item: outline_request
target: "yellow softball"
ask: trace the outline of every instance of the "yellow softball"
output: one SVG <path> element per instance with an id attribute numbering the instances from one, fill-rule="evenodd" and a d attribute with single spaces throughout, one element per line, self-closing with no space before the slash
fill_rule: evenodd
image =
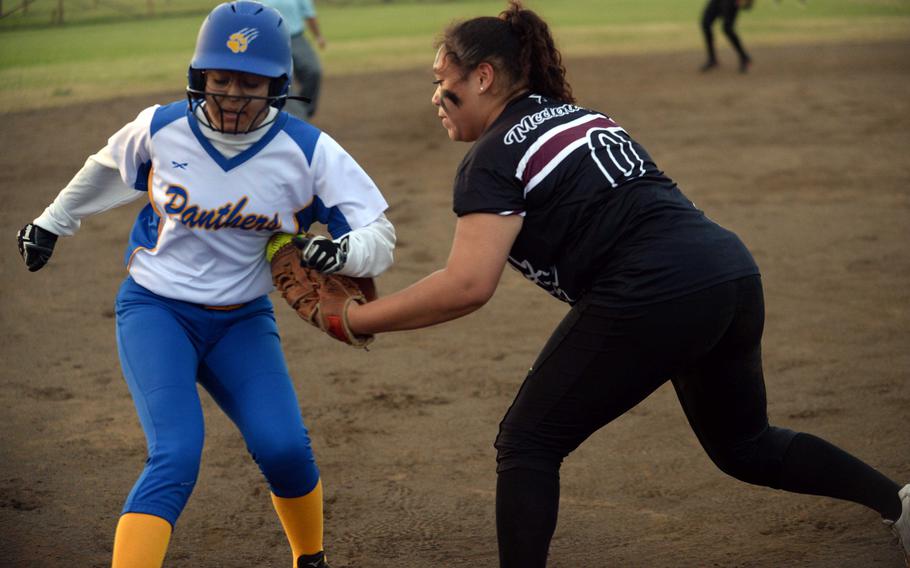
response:
<path id="1" fill-rule="evenodd" d="M 267 244 L 265 254 L 267 262 L 271 262 L 272 259 L 275 253 L 281 248 L 292 241 L 294 235 L 289 233 L 275 233 L 269 240 Z"/>

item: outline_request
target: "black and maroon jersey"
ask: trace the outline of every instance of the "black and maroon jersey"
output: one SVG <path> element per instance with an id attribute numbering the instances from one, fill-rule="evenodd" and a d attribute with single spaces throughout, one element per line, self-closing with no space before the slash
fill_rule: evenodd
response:
<path id="1" fill-rule="evenodd" d="M 605 114 L 532 94 L 514 99 L 468 152 L 459 168 L 454 185 L 454 212 L 459 216 L 477 212 L 524 215 L 523 226 L 510 252 L 509 263 L 523 275 L 556 297 L 571 304 L 589 292 L 592 302 L 613 306 L 641 305 L 673 298 L 730 280 L 759 273 L 753 258 L 737 236 L 707 218 L 655 164 L 647 152 L 620 126 Z"/>

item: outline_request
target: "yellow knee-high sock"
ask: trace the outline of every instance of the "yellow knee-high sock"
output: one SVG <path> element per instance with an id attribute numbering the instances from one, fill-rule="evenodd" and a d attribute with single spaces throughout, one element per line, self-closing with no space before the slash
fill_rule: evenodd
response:
<path id="1" fill-rule="evenodd" d="M 287 537 L 295 560 L 302 555 L 310 555 L 323 551 L 323 491 L 321 479 L 311 492 L 301 497 L 293 498 L 281 498 L 271 493 L 273 505 L 278 515 Z"/>
<path id="2" fill-rule="evenodd" d="M 113 551 L 112 568 L 160 568 L 164 560 L 172 530 L 170 523 L 161 517 L 147 514 L 135 513 L 127 513 L 121 516 L 116 529 Z"/>

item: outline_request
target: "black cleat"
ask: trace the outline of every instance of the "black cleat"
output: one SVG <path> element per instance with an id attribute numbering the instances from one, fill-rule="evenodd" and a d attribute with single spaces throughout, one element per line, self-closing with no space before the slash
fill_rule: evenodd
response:
<path id="1" fill-rule="evenodd" d="M 751 58 L 747 58 L 740 60 L 739 66 L 739 72 L 744 74 L 748 72 L 751 65 Z"/>
<path id="2" fill-rule="evenodd" d="M 330 567 L 325 558 L 325 553 L 322 551 L 312 555 L 303 555 L 298 557 L 296 566 L 299 568 L 330 568 Z"/>
<path id="3" fill-rule="evenodd" d="M 702 73 L 710 71 L 718 67 L 718 62 L 715 60 L 709 60 L 702 65 L 699 69 Z"/>

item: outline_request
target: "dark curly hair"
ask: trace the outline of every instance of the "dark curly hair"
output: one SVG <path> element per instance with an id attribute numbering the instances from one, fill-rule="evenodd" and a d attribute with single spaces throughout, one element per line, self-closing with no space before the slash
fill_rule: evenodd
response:
<path id="1" fill-rule="evenodd" d="M 508 8 L 496 17 L 480 17 L 453 24 L 446 29 L 436 47 L 444 47 L 447 55 L 467 73 L 485 61 L 508 77 L 510 87 L 516 92 L 526 89 L 549 98 L 569 103 L 575 102 L 571 87 L 565 77 L 566 72 L 560 52 L 556 48 L 548 26 L 535 12 L 524 8 L 519 0 L 510 0 Z"/>

